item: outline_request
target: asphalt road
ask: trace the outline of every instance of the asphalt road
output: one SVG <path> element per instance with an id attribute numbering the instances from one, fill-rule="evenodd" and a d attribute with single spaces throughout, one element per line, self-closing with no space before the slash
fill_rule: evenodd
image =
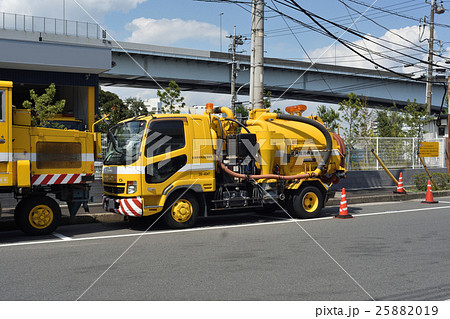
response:
<path id="1" fill-rule="evenodd" d="M 440 198 L 440 204 L 428 205 L 415 201 L 353 205 L 348 209 L 356 218 L 345 220 L 333 219 L 331 215 L 337 213 L 337 208 L 325 208 L 325 218 L 310 220 L 290 220 L 280 212 L 273 216 L 247 215 L 219 217 L 201 220 L 197 228 L 180 231 L 168 230 L 158 224 L 145 233 L 146 224 L 131 229 L 127 223 L 71 225 L 58 227 L 58 233 L 44 237 L 27 237 L 19 231 L 0 232 L 0 300 L 319 300 L 450 300 L 450 198 Z"/>

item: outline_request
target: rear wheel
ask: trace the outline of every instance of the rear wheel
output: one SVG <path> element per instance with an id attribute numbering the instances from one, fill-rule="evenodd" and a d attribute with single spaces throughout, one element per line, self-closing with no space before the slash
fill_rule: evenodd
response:
<path id="1" fill-rule="evenodd" d="M 187 228 L 193 227 L 197 219 L 199 211 L 199 204 L 197 198 L 193 195 L 189 193 L 186 193 L 181 196 L 174 196 L 167 201 L 163 211 L 164 215 L 163 218 L 165 222 L 170 228 L 174 228 L 178 229 Z"/>
<path id="2" fill-rule="evenodd" d="M 47 196 L 31 196 L 21 200 L 16 207 L 14 215 L 17 226 L 24 232 L 29 235 L 43 235 L 52 233 L 60 224 L 61 216 L 61 211 L 59 205 L 51 198 Z"/>
<path id="3" fill-rule="evenodd" d="M 288 206 L 290 211 L 294 217 L 301 218 L 314 218 L 319 216 L 321 212 L 323 205 L 324 201 L 323 196 L 321 192 L 317 187 L 313 186 L 308 186 L 294 194 L 290 198 L 290 202 Z"/>

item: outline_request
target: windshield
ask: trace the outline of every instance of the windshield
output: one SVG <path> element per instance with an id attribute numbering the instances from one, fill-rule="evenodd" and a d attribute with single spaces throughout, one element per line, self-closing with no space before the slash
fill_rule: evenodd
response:
<path id="1" fill-rule="evenodd" d="M 108 135 L 107 154 L 105 158 L 104 163 L 108 165 L 124 165 L 131 164 L 139 158 L 141 143 L 147 121 L 141 120 L 139 121 L 130 121 L 119 124 L 111 129 Z"/>

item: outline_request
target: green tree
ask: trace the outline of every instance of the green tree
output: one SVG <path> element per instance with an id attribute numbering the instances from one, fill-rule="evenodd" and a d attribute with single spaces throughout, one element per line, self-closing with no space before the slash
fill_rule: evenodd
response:
<path id="1" fill-rule="evenodd" d="M 368 137 L 373 136 L 373 112 L 368 106 L 366 100 L 362 100 L 358 98 L 356 94 L 352 92 L 348 96 L 348 100 L 345 100 L 339 103 L 339 110 L 342 115 L 342 119 L 347 123 L 348 127 L 344 128 L 345 136 L 346 141 L 351 145 L 355 138 L 362 137 Z"/>
<path id="2" fill-rule="evenodd" d="M 324 123 L 329 125 L 328 126 L 329 130 L 333 132 L 336 132 L 339 125 L 340 116 L 339 113 L 332 108 L 324 105 L 320 105 L 317 109 L 317 115 L 321 118 Z"/>
<path id="3" fill-rule="evenodd" d="M 403 114 L 404 114 L 404 122 L 407 127 L 405 136 L 410 137 L 415 137 L 422 138 L 425 132 L 423 128 L 425 123 L 426 124 L 428 120 L 426 108 L 419 104 L 415 100 L 412 102 L 408 100 L 408 104 L 405 106 Z"/>
<path id="4" fill-rule="evenodd" d="M 272 93 L 273 92 L 264 90 L 263 105 L 264 108 L 266 109 L 270 109 L 271 105 L 271 99 Z"/>
<path id="5" fill-rule="evenodd" d="M 127 110 L 128 110 L 129 116 L 130 117 L 135 117 L 143 115 L 148 115 L 149 113 L 143 101 L 134 97 L 129 97 L 124 101 L 124 105 Z"/>
<path id="6" fill-rule="evenodd" d="M 405 136 L 403 129 L 404 119 L 404 115 L 400 112 L 388 109 L 390 110 L 378 110 L 376 113 L 376 119 L 378 127 L 378 136 L 383 137 L 401 137 Z"/>
<path id="7" fill-rule="evenodd" d="M 175 107 L 177 105 L 181 108 L 185 107 L 184 97 L 181 96 L 181 91 L 179 85 L 175 81 L 171 80 L 168 87 L 162 91 L 157 90 L 157 95 L 160 99 L 160 100 L 163 105 L 162 112 L 165 113 L 180 113 L 180 110 L 176 110 Z"/>
<path id="8" fill-rule="evenodd" d="M 45 93 L 38 95 L 32 88 L 29 92 L 30 94 L 30 101 L 27 100 L 22 103 L 23 107 L 31 110 L 31 120 L 33 126 L 44 127 L 49 126 L 49 122 L 54 118 L 56 114 L 60 113 L 64 108 L 66 102 L 64 99 L 59 101 L 54 102 L 54 98 L 56 93 L 56 88 L 53 82 L 49 87 L 45 89 Z"/>
<path id="9" fill-rule="evenodd" d="M 124 102 L 117 94 L 108 91 L 104 91 L 100 89 L 99 92 L 99 110 L 101 114 L 109 114 L 109 126 L 105 122 L 100 122 L 98 125 L 100 131 L 105 133 L 110 125 L 116 124 L 121 121 L 126 119 L 148 114 L 147 108 L 142 100 L 132 97 L 127 98 Z"/>
<path id="10" fill-rule="evenodd" d="M 235 114 L 241 114 L 242 119 L 243 118 L 247 118 L 249 114 L 247 107 L 246 107 L 241 103 L 237 104 L 236 103 L 235 110 Z"/>
<path id="11" fill-rule="evenodd" d="M 285 114 L 285 113 L 282 109 L 278 108 L 272 111 L 275 113 L 280 114 Z"/>
<path id="12" fill-rule="evenodd" d="M 125 107 L 123 102 L 117 94 L 99 89 L 99 112 L 102 114 L 109 114 L 109 121 L 111 125 L 116 124 L 124 119 L 129 118 L 129 113 Z M 98 125 L 100 131 L 105 132 L 107 131 L 109 125 L 104 122 L 100 122 Z"/>

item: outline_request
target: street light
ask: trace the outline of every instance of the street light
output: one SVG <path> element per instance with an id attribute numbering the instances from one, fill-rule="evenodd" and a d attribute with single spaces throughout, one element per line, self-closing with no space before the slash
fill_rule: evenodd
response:
<path id="1" fill-rule="evenodd" d="M 65 0 L 63 0 L 63 34 L 66 35 L 66 24 L 65 20 L 66 20 L 65 14 L 66 8 L 65 4 Z"/>
<path id="2" fill-rule="evenodd" d="M 222 52 L 222 17 L 224 14 L 222 11 L 219 15 L 220 19 L 220 52 Z"/>

